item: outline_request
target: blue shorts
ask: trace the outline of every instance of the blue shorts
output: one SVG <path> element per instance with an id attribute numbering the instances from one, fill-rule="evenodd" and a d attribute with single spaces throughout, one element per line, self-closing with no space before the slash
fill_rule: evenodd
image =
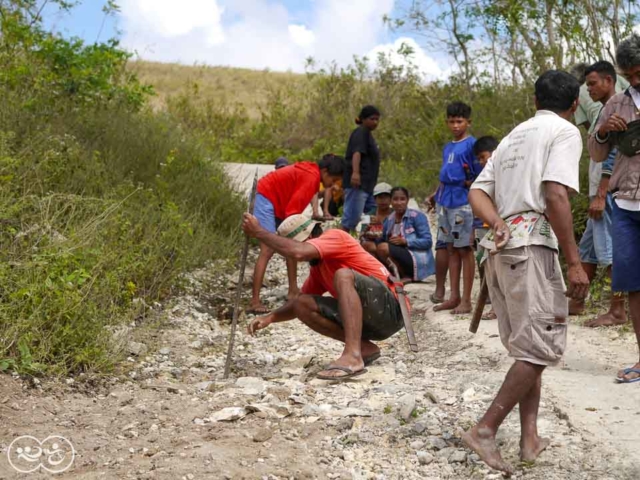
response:
<path id="1" fill-rule="evenodd" d="M 640 259 L 640 212 L 636 211 L 630 211 L 619 208 L 614 199 L 613 204 L 613 231 L 615 231 L 615 235 L 613 235 L 613 257 L 612 280 L 612 290 L 618 292 L 636 292 L 640 291 L 640 269 L 638 266 Z"/>
<path id="2" fill-rule="evenodd" d="M 474 217 L 471 207 L 469 204 L 463 206 L 454 208 L 450 208 L 439 206 L 438 217 L 438 240 L 449 244 L 453 244 L 453 248 L 461 248 L 470 247 L 473 242 L 472 237 Z"/>
<path id="3" fill-rule="evenodd" d="M 375 213 L 376 209 L 376 204 L 373 195 L 360 189 L 355 189 L 347 188 L 344 192 L 344 197 L 343 214 L 341 223 L 342 227 L 351 231 L 355 229 L 359 222 L 360 224 L 362 213 L 366 214 Z"/>
<path id="4" fill-rule="evenodd" d="M 274 207 L 270 200 L 258 193 L 255 199 L 253 215 L 257 218 L 261 226 L 270 233 L 276 233 L 278 227 L 282 222 L 282 220 L 275 217 Z"/>
<path id="5" fill-rule="evenodd" d="M 609 193 L 606 198 L 605 210 L 601 219 L 596 220 L 589 217 L 586 228 L 580 241 L 579 250 L 580 258 L 583 263 L 592 264 L 607 267 L 613 264 L 613 242 L 611 233 L 612 225 L 612 198 Z"/>
<path id="6" fill-rule="evenodd" d="M 436 251 L 442 249 L 447 249 L 447 243 L 439 240 L 437 240 L 435 247 L 435 249 Z"/>

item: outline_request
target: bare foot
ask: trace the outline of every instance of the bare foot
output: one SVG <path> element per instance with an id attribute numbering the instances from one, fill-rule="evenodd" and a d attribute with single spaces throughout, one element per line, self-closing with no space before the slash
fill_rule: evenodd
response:
<path id="1" fill-rule="evenodd" d="M 495 435 L 486 429 L 479 429 L 477 425 L 470 430 L 462 434 L 461 438 L 466 446 L 480 456 L 481 460 L 485 462 L 490 467 L 510 475 L 514 473 L 514 468 L 503 460 L 495 442 Z"/>
<path id="2" fill-rule="evenodd" d="M 526 442 L 526 446 L 524 441 L 521 441 L 520 445 L 521 449 L 520 454 L 520 459 L 524 462 L 534 462 L 542 452 L 544 450 L 550 445 L 551 441 L 549 438 L 542 438 L 538 436 L 534 439 L 536 440 Z"/>
<path id="3" fill-rule="evenodd" d="M 298 289 L 294 289 L 296 290 L 290 290 L 287 295 L 287 300 L 293 300 L 297 298 L 300 294 L 300 290 Z"/>
<path id="4" fill-rule="evenodd" d="M 361 340 L 361 354 L 363 358 L 367 358 L 380 353 L 380 349 L 378 346 L 371 342 L 367 340 L 363 340 L 362 342 Z"/>
<path id="5" fill-rule="evenodd" d="M 486 314 L 482 315 L 481 319 L 484 320 L 496 320 L 497 318 L 497 316 L 494 310 L 492 309 Z"/>
<path id="6" fill-rule="evenodd" d="M 621 316 L 617 316 L 610 312 L 608 312 L 590 321 L 585 323 L 585 326 L 592 328 L 604 326 L 615 326 L 624 324 L 627 322 L 626 313 Z"/>
<path id="7" fill-rule="evenodd" d="M 433 310 L 436 311 L 451 310 L 457 307 L 461 304 L 461 299 L 459 298 L 451 298 L 438 305 L 434 306 Z"/>
<path id="8" fill-rule="evenodd" d="M 462 301 L 459 306 L 455 308 L 452 310 L 452 314 L 456 315 L 465 314 L 471 313 L 472 309 L 472 306 L 470 301 Z"/>
<path id="9" fill-rule="evenodd" d="M 261 315 L 269 313 L 271 310 L 267 307 L 263 305 L 260 301 L 256 302 L 252 302 L 246 312 L 250 314 Z"/>
<path id="10" fill-rule="evenodd" d="M 569 315 L 572 316 L 582 315 L 583 314 L 585 309 L 585 305 L 584 301 L 580 301 L 571 299 L 569 302 Z"/>
<path id="11" fill-rule="evenodd" d="M 619 379 L 623 382 L 629 382 L 638 378 L 640 378 L 640 373 L 635 372 L 633 371 L 629 371 L 629 373 L 625 373 L 625 370 L 630 370 L 628 369 L 623 369 L 618 372 L 617 377 Z M 639 362 L 632 367 L 629 367 L 634 370 L 639 370 L 640 372 L 640 362 Z"/>
<path id="12" fill-rule="evenodd" d="M 444 302 L 445 298 L 444 299 L 444 294 L 440 295 L 436 292 L 435 292 L 431 294 L 429 298 L 430 300 L 433 304 L 439 304 Z"/>

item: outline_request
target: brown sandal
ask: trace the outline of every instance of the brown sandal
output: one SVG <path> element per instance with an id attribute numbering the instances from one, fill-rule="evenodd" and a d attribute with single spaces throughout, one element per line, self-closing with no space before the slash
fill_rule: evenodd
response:
<path id="1" fill-rule="evenodd" d="M 350 378 L 361 375 L 367 372 L 367 369 L 363 368 L 364 369 L 354 372 L 351 368 L 334 365 L 327 367 L 324 371 L 341 371 L 346 373 L 346 375 L 337 376 L 333 376 L 323 375 L 320 372 L 316 375 L 318 379 L 327 380 L 341 381 L 345 379 Z"/>

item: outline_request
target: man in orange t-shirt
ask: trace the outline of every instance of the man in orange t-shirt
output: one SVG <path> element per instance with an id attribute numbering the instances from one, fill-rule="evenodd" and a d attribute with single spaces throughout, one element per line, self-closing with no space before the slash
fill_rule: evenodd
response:
<path id="1" fill-rule="evenodd" d="M 317 376 L 322 379 L 341 380 L 366 372 L 365 366 L 380 356 L 380 349 L 372 342 L 387 339 L 403 327 L 402 315 L 394 287 L 389 278 L 389 272 L 381 263 L 362 248 L 358 241 L 342 230 L 333 229 L 323 233 L 320 223 L 301 215 L 290 216 L 278 227 L 278 236 L 262 228 L 254 216 L 245 213 L 242 227 L 245 233 L 257 239 L 285 257 L 299 261 L 307 261 L 311 264 L 310 274 L 303 286 L 300 295 L 275 311 L 254 320 L 248 328 L 250 335 L 272 324 L 298 318 L 315 332 L 345 343 L 342 355 Z M 328 291 L 333 297 L 323 296 Z"/>

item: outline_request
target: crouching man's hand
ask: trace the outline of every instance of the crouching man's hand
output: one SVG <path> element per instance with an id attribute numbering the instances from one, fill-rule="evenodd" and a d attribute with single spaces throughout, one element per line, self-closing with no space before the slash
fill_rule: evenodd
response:
<path id="1" fill-rule="evenodd" d="M 257 233 L 261 230 L 260 224 L 256 217 L 248 213 L 243 213 L 242 229 L 247 236 L 251 237 L 255 237 Z"/>
<path id="2" fill-rule="evenodd" d="M 268 315 L 260 317 L 255 318 L 247 328 L 247 332 L 254 337 L 256 331 L 266 328 L 273 322 L 272 314 L 268 314 Z"/>

